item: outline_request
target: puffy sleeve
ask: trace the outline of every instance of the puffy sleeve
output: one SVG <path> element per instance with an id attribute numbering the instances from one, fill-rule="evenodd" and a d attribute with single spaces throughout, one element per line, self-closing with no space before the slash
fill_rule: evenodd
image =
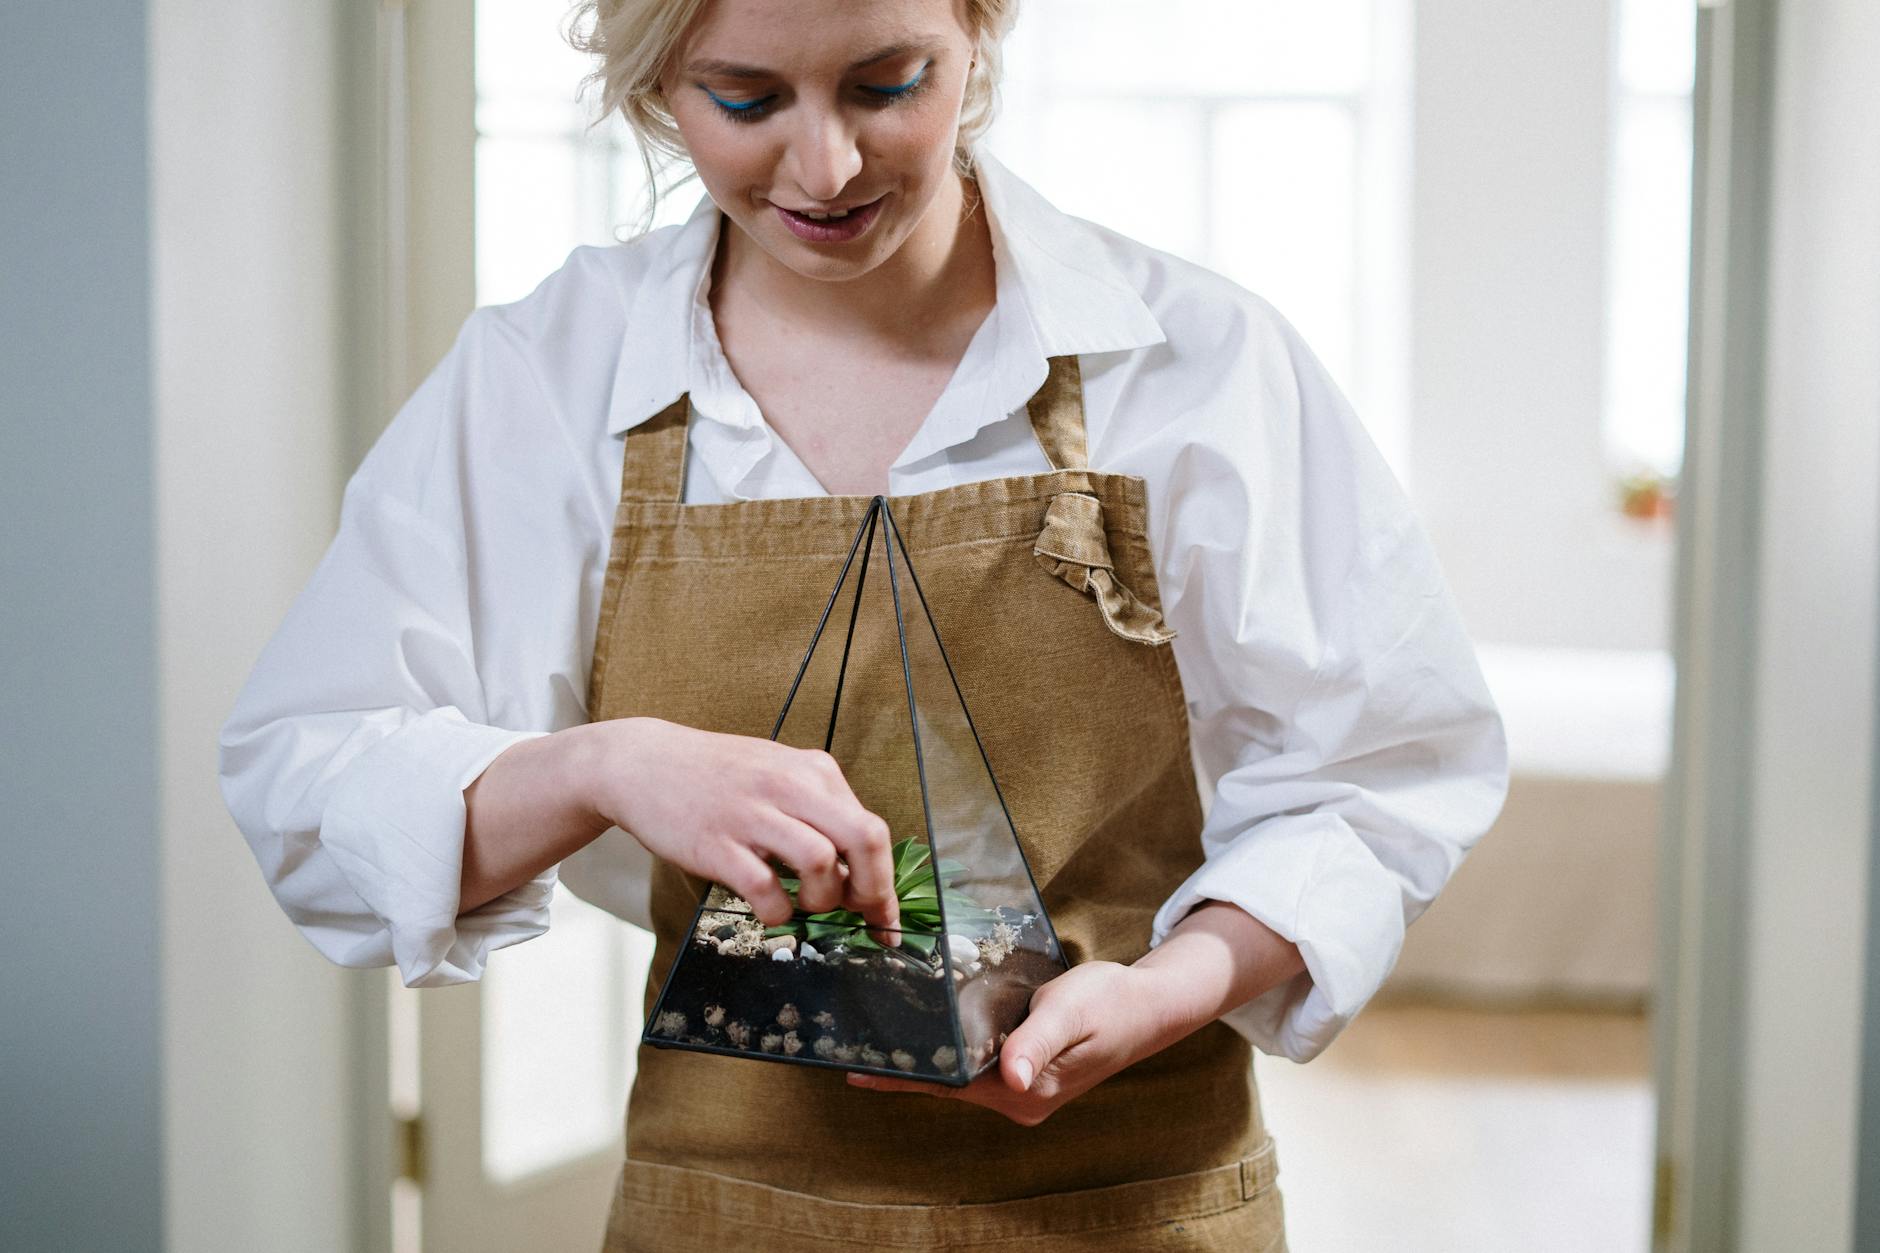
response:
<path id="1" fill-rule="evenodd" d="M 1155 945 L 1200 900 L 1231 901 L 1298 945 L 1307 971 L 1228 1015 L 1226 1020 L 1264 1051 L 1304 1062 L 1321 1052 L 1377 991 L 1398 957 L 1406 928 L 1429 905 L 1500 811 L 1508 784 L 1504 731 L 1433 548 L 1398 482 L 1334 382 L 1290 325 L 1253 297 L 1216 332 L 1212 361 L 1233 360 L 1195 400 L 1180 452 L 1169 460 L 1158 555 L 1203 778 L 1214 780 L 1202 841 L 1204 861 L 1155 916 Z"/>
<path id="2" fill-rule="evenodd" d="M 570 441 L 538 389 L 514 330 L 490 310 L 478 310 L 442 361 L 404 404 L 345 488 L 337 533 L 248 678 L 220 734 L 220 780 L 225 800 L 283 911 L 320 953 L 346 966 L 396 965 L 407 986 L 432 986 L 477 979 L 492 950 L 540 935 L 547 927 L 556 868 L 460 916 L 465 788 L 509 745 L 583 720 L 592 592 L 607 527 L 592 516 L 601 505 L 573 468 Z"/>

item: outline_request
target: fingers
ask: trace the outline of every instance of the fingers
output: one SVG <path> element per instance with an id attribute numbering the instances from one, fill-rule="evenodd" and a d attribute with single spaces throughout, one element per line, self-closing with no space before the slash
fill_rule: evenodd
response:
<path id="1" fill-rule="evenodd" d="M 850 788 L 834 758 L 823 752 L 810 752 L 806 770 L 815 785 L 792 797 L 792 814 L 830 840 L 848 866 L 847 885 L 842 897 L 843 906 L 861 914 L 872 926 L 885 929 L 898 928 L 899 912 L 894 887 L 890 832 L 886 822 L 863 807 Z"/>
<path id="2" fill-rule="evenodd" d="M 823 913 L 845 905 L 847 879 L 836 846 L 819 832 L 799 820 L 779 812 L 763 830 L 754 833 L 754 842 L 793 870 L 800 881 L 797 897 L 797 907 L 808 913 Z"/>
<path id="3" fill-rule="evenodd" d="M 780 884 L 777 873 L 762 857 L 744 846 L 732 844 L 726 853 L 726 868 L 716 876 L 718 881 L 749 903 L 758 919 L 768 926 L 782 925 L 792 917 L 793 907 L 789 896 Z"/>
<path id="4" fill-rule="evenodd" d="M 1061 998 L 1035 1000 L 1030 1013 L 1004 1042 L 999 1063 L 1000 1075 L 1011 1091 L 1019 1093 L 1031 1092 L 1051 1063 L 1087 1036 L 1083 1014 L 1077 1002 Z M 1040 1096 L 1049 1096 L 1054 1093 L 1039 1090 Z"/>

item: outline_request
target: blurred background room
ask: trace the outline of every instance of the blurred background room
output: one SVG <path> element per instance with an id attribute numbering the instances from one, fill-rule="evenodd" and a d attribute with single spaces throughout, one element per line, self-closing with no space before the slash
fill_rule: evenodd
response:
<path id="1" fill-rule="evenodd" d="M 1880 9 L 1868 0 L 1315 0 L 1022 0 L 991 148 L 1058 206 L 1220 271 L 1273 302 L 1327 363 L 1409 492 L 1435 542 L 1509 730 L 1513 777 L 1505 813 L 1409 936 L 1391 982 L 1320 1059 L 1257 1061 L 1296 1253 L 1880 1250 L 1880 914 L 1875 911 L 1880 628 Z M 642 159 L 617 117 L 594 127 L 562 0 L 111 0 L 74 10 L 14 4 L 0 14 L 0 613 L 6 708 L 0 998 L 0 1249 L 455 1253 L 596 1248 L 617 1163 L 650 937 L 561 891 L 547 935 L 502 951 L 479 983 L 420 992 L 319 958 L 271 899 L 216 789 L 215 735 L 246 673 L 328 542 L 351 469 L 475 307 L 523 297 L 576 246 L 627 239 L 647 202 Z M 655 223 L 682 221 L 703 191 L 692 181 L 661 200 Z"/>

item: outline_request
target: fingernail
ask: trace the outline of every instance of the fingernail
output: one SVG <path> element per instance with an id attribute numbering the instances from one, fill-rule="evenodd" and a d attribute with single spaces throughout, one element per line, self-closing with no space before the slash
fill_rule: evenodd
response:
<path id="1" fill-rule="evenodd" d="M 1029 1090 L 1033 1077 L 1033 1072 L 1031 1064 L 1027 1060 L 1021 1059 L 1015 1063 L 1014 1072 L 1019 1081 L 1021 1090 Z"/>

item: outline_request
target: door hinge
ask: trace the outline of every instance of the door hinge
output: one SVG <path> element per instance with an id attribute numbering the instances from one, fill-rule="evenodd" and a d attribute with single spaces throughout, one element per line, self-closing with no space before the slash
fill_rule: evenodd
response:
<path id="1" fill-rule="evenodd" d="M 1669 1248 L 1674 1229 L 1675 1179 L 1675 1165 L 1670 1155 L 1660 1155 L 1656 1161 L 1654 1175 L 1652 1211 L 1652 1248 L 1657 1251 Z"/>
<path id="2" fill-rule="evenodd" d="M 424 1128 L 420 1116 L 394 1118 L 394 1123 L 397 1178 L 410 1180 L 422 1186 L 425 1176 Z"/>

